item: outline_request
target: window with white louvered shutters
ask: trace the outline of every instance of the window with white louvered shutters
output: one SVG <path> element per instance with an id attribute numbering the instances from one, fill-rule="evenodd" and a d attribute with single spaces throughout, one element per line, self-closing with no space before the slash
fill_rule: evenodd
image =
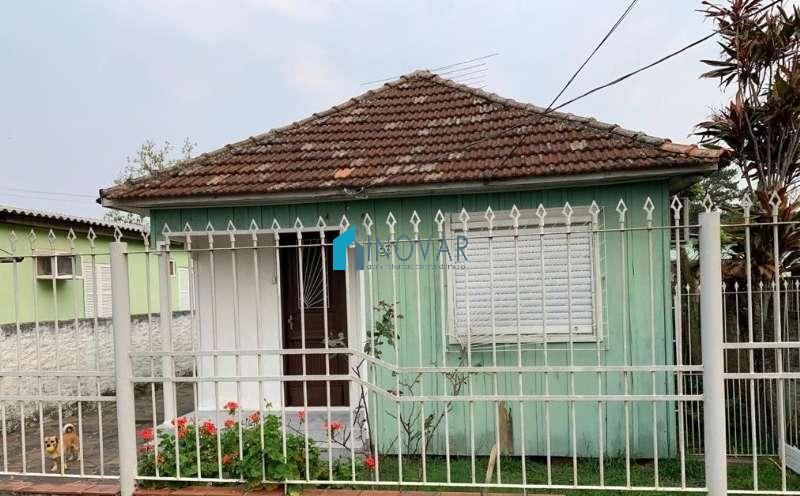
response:
<path id="1" fill-rule="evenodd" d="M 507 213 L 497 215 L 493 222 L 493 237 L 489 239 L 488 223 L 482 213 L 469 213 L 468 245 L 465 251 L 467 262 L 453 269 L 450 279 L 453 306 L 451 332 L 452 340 L 463 344 L 500 343 L 517 343 L 519 333 L 521 342 L 541 340 L 545 332 L 549 341 L 592 340 L 596 334 L 597 313 L 595 260 L 596 256 L 595 236 L 591 231 L 591 219 L 586 208 L 574 208 L 569 233 L 560 209 L 547 210 L 543 229 L 539 225 L 539 219 L 532 210 L 520 211 L 518 238 L 514 241 L 512 221 L 508 220 Z M 462 223 L 457 215 L 452 215 L 450 225 L 454 235 L 461 234 Z"/>
<path id="2" fill-rule="evenodd" d="M 111 272 L 110 265 L 106 263 L 93 262 L 91 257 L 86 256 L 81 258 L 84 288 L 84 296 L 85 318 L 92 318 L 96 317 L 101 318 L 111 317 L 112 313 L 111 278 Z"/>

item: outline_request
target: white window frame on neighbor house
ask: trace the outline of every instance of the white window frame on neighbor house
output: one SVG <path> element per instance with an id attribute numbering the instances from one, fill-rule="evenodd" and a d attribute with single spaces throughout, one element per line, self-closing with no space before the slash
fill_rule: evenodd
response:
<path id="1" fill-rule="evenodd" d="M 80 279 L 82 276 L 82 271 L 78 260 L 79 256 L 70 252 L 60 251 L 54 252 L 47 250 L 34 251 L 35 271 L 37 280 L 63 280 Z M 60 274 L 58 270 L 58 259 L 73 259 L 71 266 L 74 273 L 64 274 Z M 46 259 L 50 259 L 51 274 L 41 273 L 40 261 Z"/>
<path id="2" fill-rule="evenodd" d="M 571 236 L 589 233 L 589 269 L 591 300 L 591 324 L 574 326 L 571 333 L 568 325 L 546 325 L 547 342 L 601 342 L 603 338 L 602 320 L 602 289 L 600 267 L 601 248 L 598 233 L 592 231 L 592 217 L 587 206 L 575 206 L 571 218 Z M 540 312 L 537 317 L 527 319 L 534 324 L 519 324 L 519 338 L 517 324 L 503 326 L 496 323 L 494 327 L 494 342 L 498 344 L 542 342 L 545 336 L 542 329 Z M 449 267 L 446 278 L 448 315 L 447 331 L 449 344 L 467 345 L 467 334 L 456 329 L 456 293 L 457 289 L 456 272 L 466 269 Z M 520 245 L 530 240 L 537 240 L 540 235 L 539 218 L 534 209 L 520 210 L 518 224 Z M 550 208 L 545 210 L 544 223 L 545 235 L 566 232 L 565 216 L 561 208 Z M 513 228 L 513 221 L 506 210 L 496 212 L 492 223 L 494 239 L 510 235 Z M 461 213 L 451 213 L 446 223 L 445 234 L 451 242 L 451 251 L 455 250 L 455 237 L 463 234 Z M 485 211 L 468 213 L 468 234 L 487 230 L 489 225 Z M 469 336 L 471 347 L 492 345 L 492 329 L 490 325 Z M 533 270 L 538 271 L 540 261 L 537 256 Z M 516 292 L 516 279 L 511 284 L 511 291 Z M 498 281 L 494 280 L 494 290 L 497 295 Z M 467 258 L 470 254 L 468 246 L 465 251 Z M 493 254 L 499 248 L 493 245 Z M 453 263 L 457 262 L 453 252 Z M 498 259 L 492 258 L 496 264 Z"/>

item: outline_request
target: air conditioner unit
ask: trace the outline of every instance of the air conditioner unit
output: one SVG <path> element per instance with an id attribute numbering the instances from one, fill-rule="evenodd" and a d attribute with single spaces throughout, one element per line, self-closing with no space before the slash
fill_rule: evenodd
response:
<path id="1" fill-rule="evenodd" d="M 36 255 L 36 278 L 49 280 L 54 279 L 73 279 L 79 275 L 78 268 L 78 264 L 75 255 L 55 253 L 57 254 Z"/>

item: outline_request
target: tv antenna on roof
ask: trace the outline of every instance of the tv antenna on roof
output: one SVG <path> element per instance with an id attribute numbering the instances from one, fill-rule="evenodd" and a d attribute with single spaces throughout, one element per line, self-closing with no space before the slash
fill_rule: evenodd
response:
<path id="1" fill-rule="evenodd" d="M 482 85 L 486 82 L 485 78 L 489 69 L 488 64 L 488 60 L 499 55 L 499 53 L 495 52 L 486 55 L 457 62 L 450 64 L 429 69 L 432 72 L 458 83 L 472 85 L 470 86 Z M 395 80 L 402 76 L 396 76 L 369 81 L 361 83 L 362 86 L 386 82 Z"/>

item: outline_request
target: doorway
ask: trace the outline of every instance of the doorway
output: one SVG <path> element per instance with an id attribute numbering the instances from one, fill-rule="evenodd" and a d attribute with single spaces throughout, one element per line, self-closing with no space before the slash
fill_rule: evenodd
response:
<path id="1" fill-rule="evenodd" d="M 319 232 L 304 232 L 301 240 L 291 236 L 284 236 L 280 241 L 280 264 L 283 349 L 302 349 L 305 337 L 305 348 L 325 348 L 325 319 L 327 314 L 328 343 L 330 348 L 348 347 L 348 338 L 346 288 L 346 271 L 332 271 L 332 241 L 339 232 L 326 232 L 323 244 Z M 349 381 L 285 381 L 285 406 L 294 407 L 349 406 Z M 306 354 L 302 355 L 285 355 L 283 359 L 284 375 L 326 375 L 326 360 L 331 375 L 348 375 L 348 356 L 332 354 Z M 330 384 L 330 401 L 328 402 L 327 382 Z M 307 392 L 307 403 L 304 399 L 304 384 Z"/>

